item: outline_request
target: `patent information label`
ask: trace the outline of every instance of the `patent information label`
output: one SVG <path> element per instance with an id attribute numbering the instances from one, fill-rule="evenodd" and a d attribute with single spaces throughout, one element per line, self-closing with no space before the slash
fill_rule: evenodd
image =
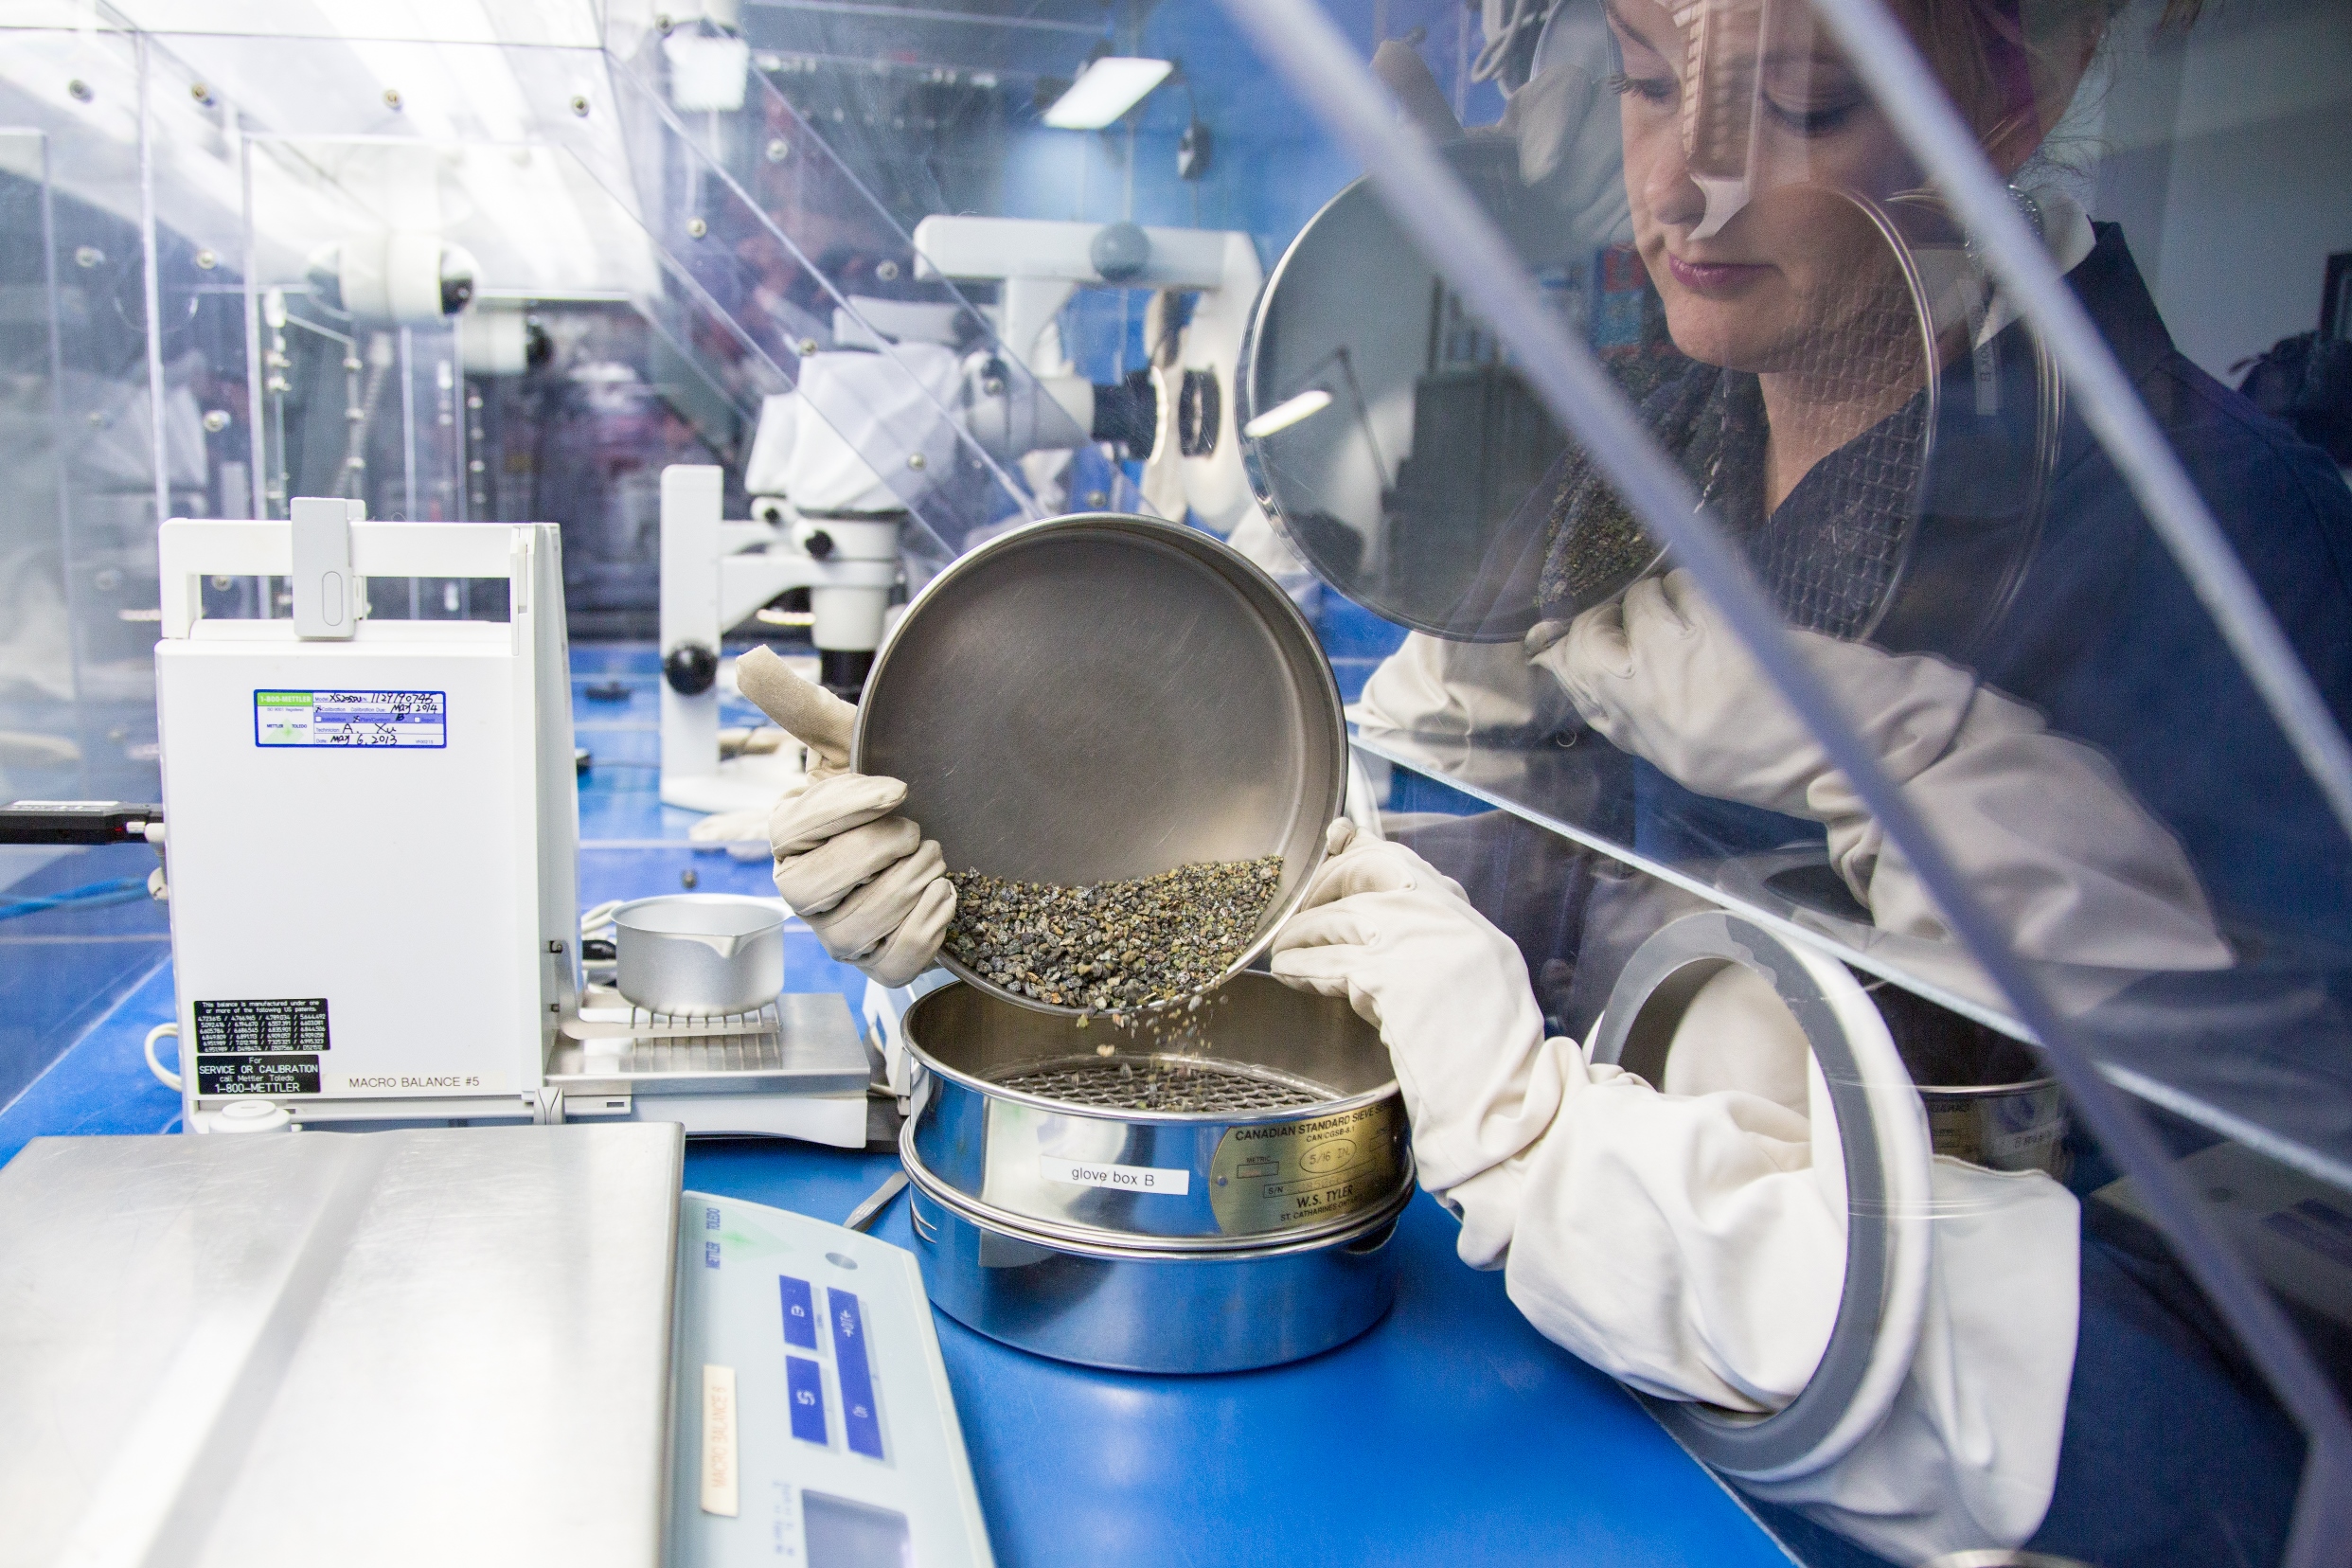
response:
<path id="1" fill-rule="evenodd" d="M 325 998 L 199 1000 L 193 1002 L 196 1050 L 199 1055 L 323 1051 L 330 1047 L 328 1004 Z"/>
<path id="2" fill-rule="evenodd" d="M 254 694 L 256 745 L 262 747 L 381 747 L 437 749 L 446 747 L 446 694 L 440 691 L 257 690 Z"/>
<path id="3" fill-rule="evenodd" d="M 194 1000 L 196 1092 L 203 1095 L 317 1095 L 321 1090 L 320 1052 L 330 1048 L 328 1004 L 325 998 Z"/>

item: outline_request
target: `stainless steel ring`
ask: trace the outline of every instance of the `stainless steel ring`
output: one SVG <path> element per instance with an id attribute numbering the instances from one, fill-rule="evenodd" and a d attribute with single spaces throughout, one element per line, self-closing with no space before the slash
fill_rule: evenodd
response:
<path id="1" fill-rule="evenodd" d="M 1288 1237 L 1243 1250 L 1149 1251 L 1114 1242 L 1069 1243 L 985 1219 L 910 1160 L 908 1202 L 918 1260 L 933 1305 L 972 1330 L 1030 1353 L 1090 1366 L 1137 1373 L 1193 1374 L 1246 1370 L 1297 1360 L 1341 1345 L 1375 1326 L 1392 1303 L 1401 1262 L 1393 1238 L 1410 1189 L 1345 1232 L 1314 1241 Z"/>
<path id="2" fill-rule="evenodd" d="M 1322 1223 L 1274 1231 L 1225 1236 L 1158 1235 L 1062 1222 L 1000 1207 L 954 1187 L 928 1168 L 917 1149 L 916 1119 L 910 1117 L 900 1130 L 900 1154 L 911 1180 L 929 1184 L 941 1203 L 950 1203 L 977 1221 L 1064 1248 L 1110 1256 L 1162 1256 L 1230 1253 L 1259 1253 L 1280 1245 L 1310 1245 L 1363 1230 L 1381 1217 L 1399 1213 L 1417 1186 L 1417 1172 L 1409 1151 L 1405 1152 L 1403 1178 L 1393 1194 L 1369 1208 L 1351 1209 Z"/>
<path id="3" fill-rule="evenodd" d="M 903 1129 L 900 1152 L 910 1185 L 935 1203 L 1001 1233 L 1061 1252 L 1097 1257 L 1163 1262 L 1213 1261 L 1236 1256 L 1257 1257 L 1320 1250 L 1336 1242 L 1367 1235 L 1395 1221 L 1410 1203 L 1417 1186 L 1408 1183 L 1375 1209 L 1352 1214 L 1343 1221 L 1312 1232 L 1289 1232 L 1242 1238 L 1161 1238 L 1047 1224 L 980 1203 L 939 1181 L 908 1148 Z"/>
<path id="4" fill-rule="evenodd" d="M 1330 1235 L 1413 1185 L 1407 1125 L 1391 1061 L 1375 1030 L 1340 999 L 1294 990 L 1270 976 L 1250 972 L 1229 982 L 1181 1042 L 1139 1023 L 1097 1019 L 1082 1033 L 1068 1020 L 1000 1001 L 964 984 L 944 985 L 910 1006 L 900 1025 L 909 1056 L 920 1074 L 903 1139 L 911 1156 L 963 1200 L 1026 1228 L 1147 1246 L 1249 1246 L 1279 1235 Z"/>

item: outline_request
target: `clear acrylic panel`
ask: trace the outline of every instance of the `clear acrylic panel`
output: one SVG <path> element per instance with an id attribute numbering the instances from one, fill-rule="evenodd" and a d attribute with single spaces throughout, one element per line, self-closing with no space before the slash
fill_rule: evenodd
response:
<path id="1" fill-rule="evenodd" d="M 1651 1394 L 1755 1417 L 1873 1376 L 1871 1331 L 1915 1311 L 1957 1370 L 1908 1408 L 1928 1434 L 1897 1461 L 1864 1457 L 1759 1480 L 1714 1449 L 1810 1563 L 2018 1544 L 2089 1562 L 2282 1560 L 2307 1434 L 2352 1382 L 2352 847 L 2208 563 L 2183 568 L 2134 420 L 2185 478 L 2341 739 L 2352 713 L 2352 30 L 2330 1 L 1891 0 L 1905 43 L 1863 51 L 1846 0 L 474 7 L 456 24 L 317 7 L 140 9 L 85 27 L 79 9 L 0 33 L 7 443 L 25 502 L 0 526 L 0 755 L 12 793 L 151 793 L 152 530 L 159 514 L 279 515 L 293 494 L 350 494 L 372 515 L 554 520 L 576 637 L 651 635 L 658 593 L 659 473 L 677 461 L 726 472 L 726 515 L 900 518 L 900 591 L 1025 517 L 1152 509 L 1226 537 L 1309 611 L 1346 694 L 1370 794 L 1362 814 L 1453 878 L 1518 950 L 1537 1039 L 1446 1041 L 1449 1063 L 1597 1036 L 1648 942 L 1690 917 L 1723 911 L 1851 978 L 1943 1156 L 1919 1201 L 1848 1187 L 1818 1265 L 1746 1300 L 1720 1345 L 1750 1329 L 1813 1334 L 1770 1378 L 1726 1350 L 1710 1381 L 1537 1322 Z M 1332 116 L 1368 68 L 1383 125 L 1402 123 L 1497 225 L 1515 278 L 1597 366 L 1620 447 L 1588 446 L 1562 417 L 1551 339 L 1474 304 L 1462 254 L 1426 245 L 1387 156 Z M 1944 866 L 1928 866 L 1800 718 L 1627 482 L 1631 459 L 1702 502 Z M 1991 231 L 1880 68 L 1921 60 L 2023 228 Z M 1160 84 L 1099 129 L 1047 122 L 1097 55 L 1168 62 Z M 2303 1348 L 2299 1363 L 2206 1267 L 2163 1195 L 2184 1185 Z M 2084 1051 L 2147 1118 L 2165 1166 L 2059 1088 L 2046 1046 Z M 2087 318 L 2122 401 L 2018 276 L 2021 233 Z M 371 613 L 500 615 L 464 583 L 377 583 Z M 1315 17 L 1337 26 L 1345 56 L 1311 92 L 1287 51 Z M 1649 1065 L 1686 1108 L 1755 1086 Z M 278 586 L 216 583 L 208 610 L 278 614 Z M 1843 1112 L 1826 1141 L 1784 1138 L 1789 1169 L 1862 1145 Z M 1822 1095 L 1883 1088 L 1859 1066 L 1824 1061 Z M 775 605 L 748 634 L 780 640 L 807 612 Z M 1558 1246 L 1539 1230 L 1512 1241 L 1513 1270 Z M 1775 1109 L 1825 1127 L 1797 1083 Z"/>
<path id="2" fill-rule="evenodd" d="M 1717 507 L 1790 624 L 1824 637 L 1955 667 L 2116 774 L 2106 799 L 2087 773 L 2072 793 L 2114 813 L 2070 829 L 2115 835 L 2110 877 L 2156 901 L 2108 905 L 2104 934 L 2078 918 L 2034 926 L 2022 900 L 2015 935 L 2072 1011 L 2098 1017 L 2154 985 L 2217 999 L 2269 985 L 2334 987 L 2348 875 L 2343 832 L 2089 426 L 2039 331 L 1996 287 L 1980 251 L 1914 165 L 1844 176 L 1831 130 L 1798 145 L 1773 93 L 1863 100 L 1802 108 L 1812 116 L 1873 113 L 1853 75 L 1817 66 L 1792 85 L 1745 85 L 1759 151 L 1731 175 L 1688 184 L 1695 232 L 1727 184 L 1751 187 L 1695 255 L 1730 257 L 1767 234 L 1817 236 L 1819 276 L 1779 324 L 1740 295 L 1766 262 L 1695 260 L 1663 301 L 1651 275 L 1676 276 L 1658 234 L 1586 257 L 1574 208 L 1547 199 L 1526 132 L 1494 126 L 1446 144 L 1446 157 L 1502 222 L 1540 287 L 1616 378 L 1702 497 Z M 1548 419 L 1488 332 L 1460 330 L 1461 307 L 1363 185 L 1317 216 L 1275 270 L 1242 377 L 1245 409 L 1274 415 L 1251 448 L 1261 500 L 1318 572 L 1390 620 L 1424 630 L 1382 672 L 1358 711 L 1366 750 L 1629 858 L 1700 895 L 1787 920 L 1836 944 L 1857 965 L 2011 1030 L 2004 1001 L 1930 911 L 1875 919 L 1852 876 L 1833 874 L 1817 811 L 1773 780 L 1711 793 L 1595 732 L 1570 691 L 1509 645 L 1554 640 L 1578 614 L 1672 564 Z M 2209 53 L 2204 24 L 2185 35 L 2135 9 L 2118 21 L 2079 99 L 2012 181 L 2175 442 L 2206 443 L 2253 414 L 2172 340 L 2106 205 L 2147 199 L 2094 155 L 2147 72 Z M 2337 466 L 2309 443 L 2257 426 L 2232 472 L 2193 443 L 2191 476 L 2273 602 L 2320 616 L 2309 574 L 2330 577 Z M 2186 1040 L 2162 1048 L 2119 1009 L 2117 1069 L 2173 1083 L 2220 1121 L 2266 1126 L 2315 1171 L 2352 1180 L 2352 1128 L 2331 1042 L 2313 1036 L 2258 1072 Z M 2279 271 L 2272 327 L 2309 314 L 2329 258 L 2316 224 L 2248 267 Z M 1794 381 L 1814 390 L 1812 451 L 1785 452 L 1758 389 Z M 1565 159 L 1613 169 L 1624 160 L 1616 116 L 1577 113 Z M 2183 183 L 2147 224 L 2164 235 L 2203 221 L 2207 188 Z M 2325 690 L 2339 654 L 2317 621 L 2287 630 Z M 1650 79 L 1624 71 L 1627 118 L 1688 62 L 1655 56 Z M 2223 372 L 2269 348 L 2251 323 L 2206 356 Z M 2290 47 L 2292 28 L 2221 31 L 2216 48 Z M 1413 456 L 1427 444 L 1456 494 L 1427 503 Z M 2259 526 L 2290 506 L 2311 519 L 2299 547 Z M 2277 128 L 2251 116 L 2242 158 L 2277 151 Z M 1385 310 L 1347 310 L 1382 277 L 1397 294 Z M 2223 291 L 2182 291 L 2185 313 L 2203 319 Z M 1571 235 L 1577 267 L 1541 249 Z M 1704 353 L 1773 367 L 1726 371 Z M 2138 141 L 2109 161 L 2145 165 Z M 2251 317 L 2242 283 L 2225 309 Z M 1657 137 L 1684 129 L 1662 108 Z"/>
<path id="3" fill-rule="evenodd" d="M 132 37 L 99 27 L 71 34 L 7 35 L 12 77 L 1 119 L 8 157 L 9 444 L 22 497 L 5 526 L 13 622 L 0 672 L 14 739 L 1 762 L 14 793 L 136 793 L 154 769 L 154 732 L 146 647 L 152 640 L 153 528 L 167 485 L 185 490 L 201 480 L 204 434 L 185 383 L 168 383 L 157 407 L 141 220 L 140 50 Z"/>
<path id="4" fill-rule="evenodd" d="M 1423 48 L 1317 53 L 1311 10 L 1281 5 L 1254 31 L 1329 124 L 1373 102 L 1436 155 L 1428 176 L 1384 169 L 1317 213 L 1274 264 L 1238 369 L 1255 494 L 1324 584 L 1408 635 L 1372 668 L 1351 714 L 1391 831 L 1455 880 L 1519 947 L 1545 1028 L 1614 1062 L 1629 995 L 1683 923 L 1723 909 L 1858 972 L 1925 1100 L 1938 1153 L 2035 1178 L 1993 1187 L 1936 1167 L 1931 1345 L 1957 1381 L 2013 1401 L 1996 1442 L 2049 1444 L 2026 1518 L 1968 1512 L 1953 1498 L 2022 1466 L 1946 1438 L 1914 1451 L 1915 1485 L 1885 1486 L 1891 1428 L 1835 1463 L 1766 1473 L 1703 1417 L 1667 1418 L 1767 1505 L 1809 1561 L 2025 1545 L 2084 1562 L 2286 1556 L 2307 1447 L 2343 1434 L 2348 1324 L 2327 1295 L 2352 1210 L 2352 1080 L 2344 1008 L 2352 871 L 2340 757 L 2352 711 L 2352 606 L 2342 563 L 2352 530 L 2352 320 L 2329 306 L 2352 268 L 2343 153 L 2319 127 L 2352 104 L 2352 32 L 2331 9 L 1975 3 L 1538 5 L 1505 113 L 1465 129 Z M 1755 1399 L 1607 1319 L 1569 1246 L 1595 1244 L 1573 1188 L 1521 1210 L 1467 1196 L 1465 1256 L 1523 1218 L 1509 1258 L 1520 1301 L 1569 1345 L 1667 1400 L 1796 1415 L 1839 1370 L 1848 1314 L 1893 1303 L 1851 1271 L 1870 1230 L 1854 1200 L 1837 1327 L 1803 1396 Z M 1670 514 L 1701 503 L 1876 774 L 1865 790 L 1779 693 Z M 1559 329 L 1603 376 L 1582 389 L 1631 421 L 1656 490 L 1626 490 L 1623 450 L 1586 449 L 1539 396 Z M 1880 91 L 1898 56 L 1951 108 L 2004 221 L 1992 234 L 1925 133 Z M 2298 1560 L 2336 1560 L 2332 1471 L 2308 1471 Z M 1755 1092 L 1768 1054 L 1738 1019 L 1689 1007 L 1699 1041 L 1761 1053 L 1727 1080 Z M 1713 1240 L 1664 1222 L 1620 1240 L 1706 1268 Z M 1699 1115 L 1701 1070 L 1651 1054 L 1675 1115 Z M 1966 1084 L 2007 1131 L 1970 1149 L 1948 1090 Z M 1566 1108 L 1513 1167 L 1568 1173 Z M 1511 1044 L 1456 1042 L 1448 1060 L 1510 1083 Z M 1535 311 L 1505 330 L 1467 300 L 1479 276 Z M 1495 272 L 1440 198 L 1481 208 L 1508 265 Z M 2044 310 L 2018 273 L 2021 239 L 2080 318 Z M 2214 1434 L 2193 1443 L 2156 1413 L 2163 1387 Z M 1344 612 L 1324 618 L 1357 654 L 1380 633 Z M 2222 561 L 2179 555 L 2205 514 Z M 1852 14 L 1897 24 L 1863 59 Z M 2004 1329 L 1957 1322 L 1998 1297 Z"/>
<path id="5" fill-rule="evenodd" d="M 159 420 L 151 337 L 140 172 L 138 40 L 96 24 L 67 32 L 0 33 L 0 432 L 10 502 L 0 518 L 0 798 L 155 797 L 156 736 L 148 648 L 156 633 L 154 522 L 164 486 L 184 499 L 202 479 L 203 425 L 185 380 L 168 385 Z M 0 1105 L 17 1099 L 101 1008 L 150 977 L 168 954 L 163 911 L 147 895 L 155 854 L 144 846 L 7 846 L 0 853 Z"/>

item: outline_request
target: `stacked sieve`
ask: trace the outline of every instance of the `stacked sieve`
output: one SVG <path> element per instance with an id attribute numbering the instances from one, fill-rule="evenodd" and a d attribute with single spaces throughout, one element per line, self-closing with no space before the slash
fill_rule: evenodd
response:
<path id="1" fill-rule="evenodd" d="M 1379 1035 L 1343 1002 L 1295 991 L 1246 968 L 1304 894 L 1344 798 L 1347 743 L 1335 683 L 1309 627 L 1272 580 L 1211 535 L 1151 519 L 1091 513 L 1016 528 L 958 559 L 916 597 L 876 657 L 853 741 L 853 767 L 907 780 L 906 811 L 940 841 L 950 870 L 1078 887 L 1203 863 L 1280 859 L 1280 873 L 1250 940 L 1224 968 L 1225 983 L 1172 1007 L 1095 1015 L 1014 990 L 948 956 L 956 980 L 917 1000 L 901 1021 L 916 1081 L 901 1141 L 920 1264 L 934 1303 L 977 1331 L 1042 1356 L 1136 1372 L 1217 1372 L 1278 1363 L 1343 1344 L 1376 1323 L 1393 1299 L 1397 1265 L 1390 1238 L 1414 1185 L 1401 1100 Z"/>

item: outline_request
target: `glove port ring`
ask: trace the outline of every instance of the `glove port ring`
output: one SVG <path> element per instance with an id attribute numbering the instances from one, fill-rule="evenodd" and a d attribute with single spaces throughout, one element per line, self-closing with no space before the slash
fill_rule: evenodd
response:
<path id="1" fill-rule="evenodd" d="M 1698 1403 L 1644 1398 L 1658 1419 L 1697 1457 L 1730 1475 L 1755 1481 L 1784 1480 L 1815 1472 L 1842 1457 L 1884 1417 L 1908 1374 L 1923 1317 L 1930 1256 L 1930 1144 L 1923 1107 L 1876 1006 L 1842 964 L 1795 946 L 1751 920 L 1719 910 L 1684 916 L 1655 933 L 1637 949 L 1617 980 L 1595 1034 L 1592 1060 L 1619 1065 L 1659 1085 L 1675 1030 L 1702 986 L 1734 963 L 1765 978 L 1798 1021 L 1826 1083 L 1843 1152 L 1848 1207 L 1844 1288 L 1828 1342 L 1806 1387 L 1782 1410 L 1759 1417 Z"/>

